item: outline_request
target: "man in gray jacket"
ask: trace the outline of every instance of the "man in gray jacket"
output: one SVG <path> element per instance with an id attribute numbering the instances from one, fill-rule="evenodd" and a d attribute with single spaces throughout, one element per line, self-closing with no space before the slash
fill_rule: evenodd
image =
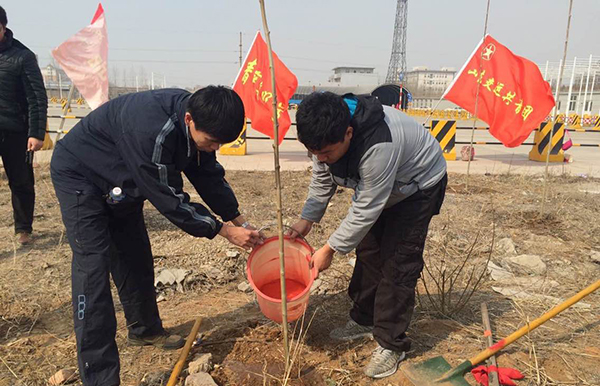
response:
<path id="1" fill-rule="evenodd" d="M 411 345 L 406 333 L 413 313 L 416 285 L 423 266 L 423 252 L 429 224 L 432 217 L 439 213 L 444 197 L 447 180 L 446 165 L 439 144 L 421 125 L 398 110 L 383 105 L 374 97 L 358 97 L 351 94 L 340 96 L 327 92 L 310 94 L 300 105 L 296 116 L 299 139 L 313 155 L 313 172 L 308 195 L 299 221 L 293 227 L 295 231 L 305 236 L 311 229 L 313 223 L 320 221 L 338 185 L 356 190 L 346 217 L 324 246 L 315 252 L 312 262 L 320 272 L 329 267 L 335 252 L 346 254 L 356 248 L 357 258 L 348 293 L 353 301 L 349 323 L 332 331 L 331 338 L 347 341 L 372 335 L 378 344 L 369 363 L 365 369 L 365 374 L 373 378 L 382 378 L 394 374 Z"/>

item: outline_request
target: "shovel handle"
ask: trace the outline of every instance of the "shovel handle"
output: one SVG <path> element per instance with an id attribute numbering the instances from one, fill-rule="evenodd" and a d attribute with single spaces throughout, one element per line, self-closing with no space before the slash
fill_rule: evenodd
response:
<path id="1" fill-rule="evenodd" d="M 533 321 L 527 324 L 500 341 L 470 359 L 469 361 L 473 366 L 485 360 L 494 354 L 544 323 L 571 306 L 595 291 L 600 287 L 600 279 L 572 297 L 563 302 Z"/>
<path id="2" fill-rule="evenodd" d="M 188 337 L 182 351 L 170 377 L 168 381 L 167 386 L 174 386 L 178 383 L 178 379 L 181 372 L 185 363 L 193 343 L 199 331 L 202 319 L 199 316 L 196 320 Z"/>

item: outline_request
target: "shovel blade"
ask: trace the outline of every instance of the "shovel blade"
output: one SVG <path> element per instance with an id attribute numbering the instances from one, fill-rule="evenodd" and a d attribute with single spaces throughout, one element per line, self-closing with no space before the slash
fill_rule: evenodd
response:
<path id="1" fill-rule="evenodd" d="M 416 386 L 470 386 L 460 373 L 446 379 L 440 380 L 446 373 L 452 369 L 451 365 L 441 356 L 440 356 L 418 363 L 406 363 L 401 366 L 401 370 L 408 379 Z"/>

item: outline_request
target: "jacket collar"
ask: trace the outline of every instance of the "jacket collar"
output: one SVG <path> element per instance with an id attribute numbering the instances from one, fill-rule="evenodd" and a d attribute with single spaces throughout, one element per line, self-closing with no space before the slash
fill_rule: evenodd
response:
<path id="1" fill-rule="evenodd" d="M 6 50 L 10 49 L 13 45 L 14 40 L 13 37 L 13 33 L 10 29 L 6 28 L 5 37 L 0 43 L 0 52 L 6 51 Z"/>
<path id="2" fill-rule="evenodd" d="M 356 96 L 352 94 L 345 94 L 342 98 L 353 100 L 357 102 L 350 124 L 353 129 L 353 135 L 347 152 L 335 163 L 330 165 L 330 170 L 334 175 L 344 178 L 358 178 L 357 173 L 358 165 L 363 154 L 367 149 L 367 144 L 376 131 L 379 125 L 384 119 L 385 115 L 382 105 L 376 97 L 370 96 Z"/>
<path id="3" fill-rule="evenodd" d="M 183 99 L 177 108 L 176 115 L 179 121 L 178 125 L 184 132 L 187 144 L 187 156 L 190 157 L 198 151 L 192 141 L 187 125 L 185 123 L 185 115 L 187 110 L 187 106 L 191 96 L 191 93 Z"/>

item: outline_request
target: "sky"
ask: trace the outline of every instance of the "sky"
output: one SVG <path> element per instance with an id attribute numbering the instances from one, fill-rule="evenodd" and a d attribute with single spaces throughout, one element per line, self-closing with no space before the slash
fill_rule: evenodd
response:
<path id="1" fill-rule="evenodd" d="M 244 55 L 256 32 L 262 25 L 258 0 L 104 0 L 109 40 L 109 77 L 121 85 L 133 86 L 137 75 L 139 83 L 148 82 L 153 72 L 157 83 L 181 87 L 212 84 L 232 85 L 239 68 L 239 44 L 241 31 Z M 298 78 L 300 85 L 326 84 L 334 66 L 373 66 L 383 81 L 388 68 L 393 36 L 396 7 L 396 0 L 265 0 L 274 51 Z M 433 69 L 448 67 L 460 69 L 483 35 L 487 0 L 408 0 L 407 67 L 424 66 Z M 569 0 L 491 0 L 488 33 L 515 53 L 539 64 L 559 61 L 563 55 Z M 15 37 L 38 54 L 40 65 L 44 66 L 51 61 L 50 50 L 90 23 L 98 3 L 90 0 L 76 1 L 0 0 L 8 15 L 8 27 L 13 30 Z M 600 55 L 600 0 L 574 0 L 567 57 L 587 58 L 591 54 Z"/>

